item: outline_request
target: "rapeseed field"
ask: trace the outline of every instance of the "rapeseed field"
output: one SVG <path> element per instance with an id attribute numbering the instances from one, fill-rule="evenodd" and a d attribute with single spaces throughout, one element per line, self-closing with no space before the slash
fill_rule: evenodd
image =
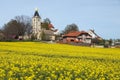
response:
<path id="1" fill-rule="evenodd" d="M 120 80 L 120 49 L 114 48 L 95 48 L 85 47 L 75 46 L 60 44 L 52 44 L 37 42 L 0 42 L 0 80 Z"/>

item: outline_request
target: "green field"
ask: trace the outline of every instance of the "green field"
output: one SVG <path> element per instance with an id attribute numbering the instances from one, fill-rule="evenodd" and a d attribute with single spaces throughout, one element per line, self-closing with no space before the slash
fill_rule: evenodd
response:
<path id="1" fill-rule="evenodd" d="M 120 80 L 120 49 L 114 48 L 94 48 L 86 47 L 74 46 L 62 44 L 52 44 L 36 42 L 0 42 L 0 80 Z"/>

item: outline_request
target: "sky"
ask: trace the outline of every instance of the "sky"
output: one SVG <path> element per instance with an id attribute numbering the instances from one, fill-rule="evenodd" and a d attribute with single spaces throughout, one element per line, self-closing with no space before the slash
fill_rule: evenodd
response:
<path id="1" fill-rule="evenodd" d="M 32 17 L 34 15 L 35 9 L 36 8 L 38 8 L 40 16 L 41 16 L 42 20 L 46 18 L 49 18 L 54 26 L 56 28 L 60 31 L 65 29 L 64 28 L 68 25 L 74 23 L 79 27 L 79 31 L 80 30 L 88 31 L 90 29 L 94 29 L 97 34 L 101 37 L 105 39 L 115 39 L 120 38 L 120 0 L 1 0 L 0 3 L 0 27 L 1 27 L 12 19 L 14 19 L 15 16 L 19 16 L 24 15 Z"/>

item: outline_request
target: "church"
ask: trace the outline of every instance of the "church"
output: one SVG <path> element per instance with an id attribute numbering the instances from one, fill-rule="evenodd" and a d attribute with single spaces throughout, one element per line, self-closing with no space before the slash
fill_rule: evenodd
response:
<path id="1" fill-rule="evenodd" d="M 41 25 L 42 23 L 41 18 L 39 14 L 37 9 L 36 8 L 34 15 L 32 19 L 32 36 L 30 37 L 33 37 L 37 40 L 41 40 L 41 34 L 42 30 Z"/>
<path id="2" fill-rule="evenodd" d="M 24 36 L 24 39 L 28 39 L 37 40 L 41 40 L 50 41 L 54 41 L 55 39 L 56 34 L 55 33 L 57 32 L 57 28 L 56 30 L 50 22 L 47 27 L 49 28 L 47 29 L 42 26 L 42 24 L 44 24 L 44 22 L 42 22 L 41 16 L 39 14 L 38 9 L 36 9 L 34 14 L 32 18 L 32 25 L 31 34 L 29 36 L 27 35 Z"/>

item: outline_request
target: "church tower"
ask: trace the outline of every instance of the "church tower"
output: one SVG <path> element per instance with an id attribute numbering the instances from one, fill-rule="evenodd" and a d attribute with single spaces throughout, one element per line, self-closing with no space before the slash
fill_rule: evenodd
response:
<path id="1" fill-rule="evenodd" d="M 41 40 L 41 18 L 38 12 L 38 9 L 36 9 L 34 15 L 32 19 L 32 37 L 34 37 L 34 39 L 39 40 Z"/>

